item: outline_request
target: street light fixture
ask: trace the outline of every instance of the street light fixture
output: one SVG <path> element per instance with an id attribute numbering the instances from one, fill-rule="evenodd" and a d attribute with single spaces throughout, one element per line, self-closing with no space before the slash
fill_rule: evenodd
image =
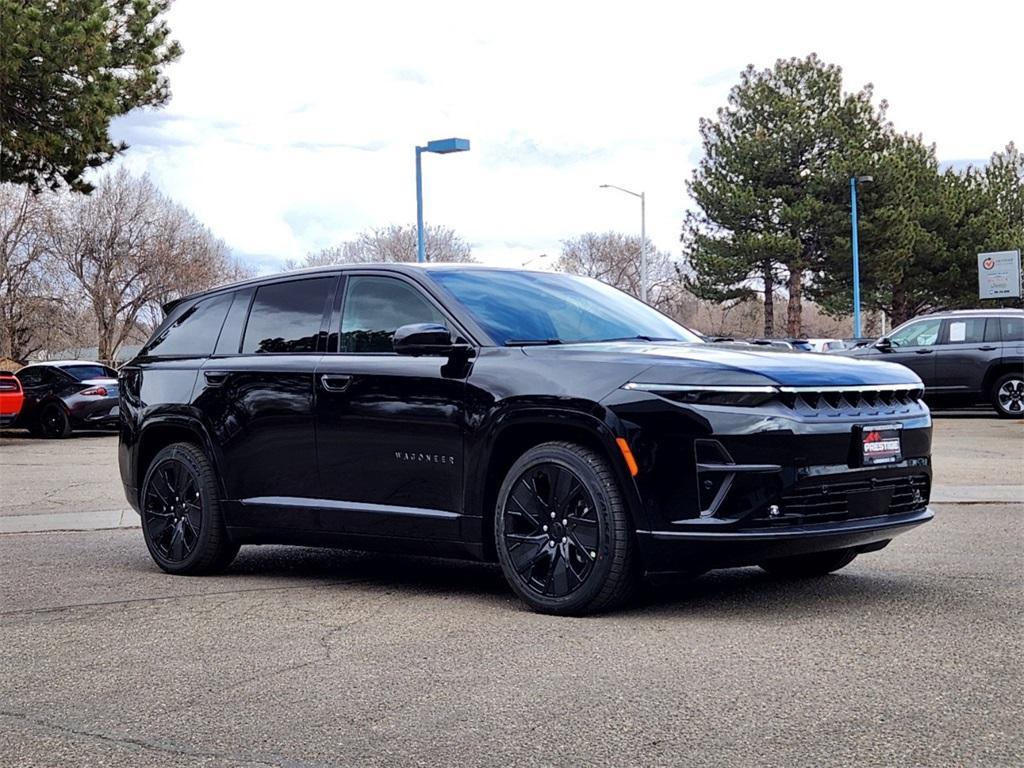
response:
<path id="1" fill-rule="evenodd" d="M 640 298 L 645 304 L 647 301 L 647 249 L 645 229 L 645 192 L 635 192 L 615 185 L 607 184 L 602 184 L 599 188 L 606 189 L 615 189 L 640 199 L 641 207 L 641 253 L 640 276 Z"/>
<path id="2" fill-rule="evenodd" d="M 857 207 L 857 183 L 868 183 L 874 180 L 871 175 L 862 175 L 850 177 L 851 209 L 852 246 L 853 270 L 853 298 L 854 320 L 854 336 L 860 339 L 862 330 L 861 319 L 859 260 L 858 224 Z"/>
<path id="3" fill-rule="evenodd" d="M 425 262 L 425 243 L 423 217 L 422 184 L 421 156 L 423 152 L 443 154 L 466 151 L 470 150 L 470 143 L 468 139 L 452 138 L 428 141 L 426 146 L 416 146 L 415 150 L 416 164 L 417 227 L 417 262 Z"/>

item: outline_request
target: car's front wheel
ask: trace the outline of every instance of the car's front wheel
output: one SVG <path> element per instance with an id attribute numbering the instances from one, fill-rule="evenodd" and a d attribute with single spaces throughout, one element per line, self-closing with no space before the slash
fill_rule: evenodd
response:
<path id="1" fill-rule="evenodd" d="M 858 554 L 854 549 L 839 549 L 827 551 L 768 560 L 760 564 L 761 568 L 774 575 L 789 578 L 805 578 L 823 576 L 843 568 L 851 563 Z"/>
<path id="2" fill-rule="evenodd" d="M 588 447 L 568 442 L 550 442 L 533 447 L 521 456 L 509 470 L 499 492 L 495 520 L 496 547 L 503 573 L 513 590 L 533 609 L 544 613 L 578 615 L 608 610 L 623 604 L 632 595 L 639 578 L 634 540 L 621 490 L 605 457 Z"/>
<path id="3" fill-rule="evenodd" d="M 70 436 L 72 429 L 66 410 L 60 402 L 49 402 L 40 411 L 37 430 L 33 430 L 33 434 L 52 439 L 58 439 Z"/>
<path id="4" fill-rule="evenodd" d="M 1002 376 L 994 382 L 992 393 L 992 401 L 996 411 L 1002 418 L 1024 418 L 1024 373 L 1012 373 Z"/>
<path id="5" fill-rule="evenodd" d="M 199 447 L 190 443 L 174 443 L 164 448 L 155 456 L 146 473 L 141 494 L 141 513 L 144 538 L 152 558 L 160 568 L 172 574 L 195 575 L 211 573 L 224 569 L 234 558 L 240 548 L 229 540 L 224 524 L 215 473 L 211 463 Z"/>

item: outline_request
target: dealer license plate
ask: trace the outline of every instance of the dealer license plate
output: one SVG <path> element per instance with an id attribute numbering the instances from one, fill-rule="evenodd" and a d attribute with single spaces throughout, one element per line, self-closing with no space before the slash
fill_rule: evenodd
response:
<path id="1" fill-rule="evenodd" d="M 885 424 L 883 425 L 866 425 L 861 429 L 862 443 L 862 466 L 870 466 L 896 463 L 902 461 L 902 453 L 901 438 L 902 424 Z"/>

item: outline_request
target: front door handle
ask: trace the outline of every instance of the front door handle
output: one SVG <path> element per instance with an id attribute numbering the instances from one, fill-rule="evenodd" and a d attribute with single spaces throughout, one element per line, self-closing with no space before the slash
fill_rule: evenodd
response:
<path id="1" fill-rule="evenodd" d="M 916 354 L 930 354 L 934 351 L 931 349 L 918 349 L 920 350 L 916 350 Z"/>
<path id="2" fill-rule="evenodd" d="M 335 374 L 322 374 L 320 378 L 321 385 L 324 390 L 331 392 L 343 392 L 347 390 L 351 383 L 352 379 L 351 375 Z"/>
<path id="3" fill-rule="evenodd" d="M 981 346 L 977 348 L 981 351 L 994 351 L 998 348 L 994 346 Z"/>
<path id="4" fill-rule="evenodd" d="M 223 385 L 227 377 L 227 372 L 219 371 L 204 371 L 204 376 L 208 385 L 211 386 L 219 386 Z"/>

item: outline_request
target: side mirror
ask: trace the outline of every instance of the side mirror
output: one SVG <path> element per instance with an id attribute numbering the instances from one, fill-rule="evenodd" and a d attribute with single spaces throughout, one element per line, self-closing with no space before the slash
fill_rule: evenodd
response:
<path id="1" fill-rule="evenodd" d="M 397 329 L 393 338 L 393 346 L 395 353 L 412 356 L 447 356 L 463 346 L 454 342 L 450 330 L 443 325 L 432 323 L 417 323 L 402 326 Z"/>
<path id="2" fill-rule="evenodd" d="M 882 337 L 876 342 L 875 347 L 884 352 L 891 351 L 893 346 L 891 340 L 887 337 Z"/>

